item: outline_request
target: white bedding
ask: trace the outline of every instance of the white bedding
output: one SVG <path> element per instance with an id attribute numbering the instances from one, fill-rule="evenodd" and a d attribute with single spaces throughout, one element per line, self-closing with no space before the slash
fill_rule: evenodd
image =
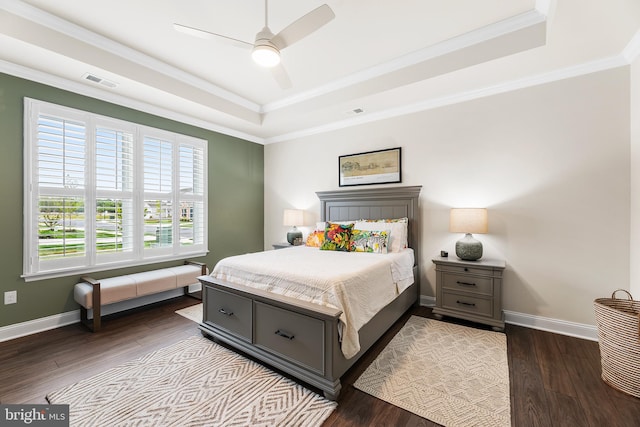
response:
<path id="1" fill-rule="evenodd" d="M 365 324 L 379 311 L 413 283 L 413 272 L 414 256 L 412 248 L 395 253 L 381 254 L 331 251 L 322 251 L 317 248 L 299 246 L 284 249 L 253 253 L 225 258 L 218 263 L 211 273 L 212 277 L 234 283 L 248 286 L 322 305 L 343 310 L 340 319 L 342 326 L 342 352 L 346 358 L 352 358 L 360 349 L 358 330 Z"/>

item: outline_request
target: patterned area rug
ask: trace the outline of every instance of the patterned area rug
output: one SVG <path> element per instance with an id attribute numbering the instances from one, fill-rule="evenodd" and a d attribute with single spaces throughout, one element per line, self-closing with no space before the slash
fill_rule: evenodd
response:
<path id="1" fill-rule="evenodd" d="M 419 317 L 413 315 L 406 324 L 355 383 L 355 387 L 369 394 L 437 423 L 447 426 L 510 426 L 510 399 L 506 336 L 502 333 L 481 330 Z"/>
<path id="2" fill-rule="evenodd" d="M 176 311 L 174 312 L 197 323 L 201 323 L 203 319 L 203 303 L 193 305 Z"/>
<path id="3" fill-rule="evenodd" d="M 72 426 L 247 426 L 318 426 L 335 410 L 336 404 L 306 389 L 300 385 L 203 337 L 195 336 L 109 370 L 101 374 L 48 394 L 46 399 L 52 404 L 70 404 L 70 421 Z"/>

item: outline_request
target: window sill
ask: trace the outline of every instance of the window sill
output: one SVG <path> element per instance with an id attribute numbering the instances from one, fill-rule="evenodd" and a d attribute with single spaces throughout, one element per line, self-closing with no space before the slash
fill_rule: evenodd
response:
<path id="1" fill-rule="evenodd" d="M 38 273 L 25 274 L 21 275 L 25 282 L 32 282 L 56 278 L 83 275 L 87 273 L 99 272 L 148 265 L 164 262 L 179 261 L 197 257 L 206 256 L 208 251 L 203 252 L 197 252 L 186 254 L 182 254 L 176 258 L 176 256 L 152 258 L 139 261 L 134 264 L 130 263 L 115 263 L 98 265 L 90 267 L 86 267 L 68 268 L 63 270 L 49 271 Z"/>

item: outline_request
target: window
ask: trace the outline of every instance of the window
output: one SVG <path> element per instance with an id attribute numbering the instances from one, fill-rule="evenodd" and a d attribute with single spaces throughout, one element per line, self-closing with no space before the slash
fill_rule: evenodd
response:
<path id="1" fill-rule="evenodd" d="M 25 99 L 25 189 L 24 278 L 31 280 L 203 255 L 207 253 L 207 145 L 207 141 L 30 99 Z"/>

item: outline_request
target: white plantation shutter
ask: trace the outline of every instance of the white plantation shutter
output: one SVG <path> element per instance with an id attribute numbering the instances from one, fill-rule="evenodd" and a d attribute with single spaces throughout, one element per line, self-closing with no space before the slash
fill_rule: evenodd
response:
<path id="1" fill-rule="evenodd" d="M 132 192 L 133 187 L 133 137 L 132 133 L 128 132 L 98 127 L 96 134 L 96 189 L 101 190 L 126 191 Z"/>
<path id="2" fill-rule="evenodd" d="M 207 251 L 207 207 L 205 201 L 207 189 L 207 141 L 25 98 L 25 187 L 24 278 L 29 280 L 187 257 L 204 255 Z"/>
<path id="3" fill-rule="evenodd" d="M 143 145 L 144 167 L 144 201 L 147 212 L 145 219 L 145 250 L 146 254 L 165 253 L 172 250 L 175 242 L 174 230 L 175 226 L 174 221 L 175 215 L 174 211 L 173 184 L 174 147 L 172 143 L 163 139 L 145 136 Z"/>
<path id="4" fill-rule="evenodd" d="M 64 118 L 54 114 L 48 115 L 42 114 L 37 116 L 35 122 L 34 155 L 32 160 L 35 164 L 34 175 L 32 180 L 35 184 L 35 198 L 32 209 L 25 209 L 38 227 L 36 234 L 30 236 L 31 249 L 24 261 L 36 269 L 66 268 L 85 265 L 87 261 L 86 235 L 84 229 L 84 214 L 86 202 L 85 191 L 86 147 L 86 128 L 83 122 L 74 118 Z"/>
<path id="5" fill-rule="evenodd" d="M 173 159 L 173 143 L 150 137 L 144 137 L 144 188 L 145 192 L 168 193 L 172 191 Z"/>
<path id="6" fill-rule="evenodd" d="M 96 130 L 95 169 L 96 206 L 95 247 L 98 261 L 114 261 L 129 258 L 135 248 L 135 212 L 133 199 L 134 179 L 134 139 L 133 132 L 98 126 Z"/>
<path id="7" fill-rule="evenodd" d="M 85 127 L 83 123 L 51 116 L 43 115 L 37 119 L 38 180 L 39 188 L 84 188 L 85 159 Z"/>
<path id="8" fill-rule="evenodd" d="M 180 220 L 180 246 L 203 246 L 205 239 L 205 233 L 206 207 L 204 202 L 206 177 L 204 165 L 204 149 L 188 145 L 183 143 L 179 145 L 179 192 L 181 217 Z"/>

